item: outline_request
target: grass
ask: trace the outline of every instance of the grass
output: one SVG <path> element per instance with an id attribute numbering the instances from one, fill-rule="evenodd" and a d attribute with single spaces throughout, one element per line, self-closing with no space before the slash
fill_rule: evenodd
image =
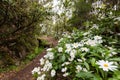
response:
<path id="1" fill-rule="evenodd" d="M 41 47 L 37 48 L 39 47 L 35 48 L 35 49 L 34 53 L 32 53 L 26 56 L 26 58 L 22 61 L 27 62 L 32 61 L 35 57 L 41 53 L 44 49 L 45 48 Z"/>

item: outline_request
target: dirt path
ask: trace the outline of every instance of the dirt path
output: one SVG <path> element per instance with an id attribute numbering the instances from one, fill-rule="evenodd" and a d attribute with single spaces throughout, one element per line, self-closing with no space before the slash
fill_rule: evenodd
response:
<path id="1" fill-rule="evenodd" d="M 2 79 L 0 79 L 1 80 L 34 80 L 34 78 L 32 76 L 31 72 L 35 66 L 36 67 L 39 66 L 39 59 L 45 55 L 46 53 L 45 49 L 40 55 L 39 55 L 32 61 L 28 64 L 25 65 L 27 66 L 18 72 L 13 72 L 15 73 L 11 72 L 8 77 L 6 74 L 6 78 Z M 56 46 L 57 44 L 57 40 L 56 40 L 51 37 L 46 36 L 42 37 L 42 40 L 47 40 L 45 41 L 49 42 L 49 44 L 53 45 L 51 46 Z M 13 74 L 15 75 L 12 75 Z"/>

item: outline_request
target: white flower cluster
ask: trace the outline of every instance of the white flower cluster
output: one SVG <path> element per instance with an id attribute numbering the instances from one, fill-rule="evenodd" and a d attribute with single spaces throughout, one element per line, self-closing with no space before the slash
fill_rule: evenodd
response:
<path id="1" fill-rule="evenodd" d="M 61 69 L 61 72 L 65 73 L 62 75 L 65 77 L 69 75 L 69 73 L 67 71 L 67 67 L 65 67 Z"/>
<path id="2" fill-rule="evenodd" d="M 72 74 L 72 73 L 77 74 L 80 72 L 88 72 L 90 69 L 91 65 L 94 65 L 91 67 L 94 67 L 95 68 L 96 66 L 102 69 L 104 70 L 102 71 L 112 71 L 117 70 L 118 67 L 114 64 L 118 64 L 114 62 L 111 62 L 102 60 L 98 60 L 98 58 L 95 58 L 92 60 L 88 57 L 91 56 L 93 54 L 97 55 L 95 53 L 98 52 L 99 55 L 100 52 L 100 55 L 101 57 L 105 57 L 106 55 L 112 56 L 117 55 L 117 52 L 114 51 L 117 51 L 113 49 L 113 48 L 105 46 L 103 46 L 107 48 L 105 50 L 108 50 L 106 54 L 105 52 L 104 54 L 104 49 L 103 51 L 99 52 L 99 50 L 97 51 L 97 49 L 96 47 L 102 46 L 103 41 L 101 36 L 95 35 L 97 36 L 93 36 L 89 33 L 91 32 L 87 32 L 82 35 L 84 37 L 80 40 L 82 41 L 71 42 L 69 41 L 65 42 L 63 37 L 59 40 L 59 44 L 61 44 L 56 47 L 55 48 L 51 48 L 47 49 L 47 53 L 44 57 L 40 59 L 40 63 L 41 67 L 35 67 L 32 72 L 32 74 L 38 73 L 36 74 L 40 75 L 38 76 L 37 80 L 46 80 L 45 78 L 47 77 L 46 73 L 49 73 L 53 79 L 57 72 L 55 71 L 58 71 L 54 69 L 56 69 L 56 62 L 60 67 L 60 69 L 63 77 L 66 77 Z M 96 48 L 96 52 L 95 52 L 92 53 L 92 52 L 94 48 Z M 56 58 L 56 57 L 60 60 L 55 60 Z M 71 68 L 71 67 L 73 68 L 74 67 L 73 72 Z M 90 60 L 89 62 L 89 63 L 87 63 L 88 61 L 86 60 Z M 92 63 L 90 63 L 90 62 L 92 61 Z M 93 68 L 91 69 L 94 70 Z M 64 43 L 62 44 L 60 43 Z"/>
<path id="3" fill-rule="evenodd" d="M 40 74 L 41 72 L 40 71 L 40 67 L 36 67 L 32 70 L 32 74 L 36 74 L 34 73 Z"/>
<path id="4" fill-rule="evenodd" d="M 45 80 L 45 76 L 47 75 L 44 74 L 40 76 L 36 79 L 39 80 Z"/>
<path id="5" fill-rule="evenodd" d="M 94 39 L 89 39 L 84 43 L 91 46 L 96 46 L 97 44 L 101 44 L 103 41 L 101 36 L 94 36 Z"/>
<path id="6" fill-rule="evenodd" d="M 52 52 L 47 52 L 47 54 L 43 57 L 46 59 L 50 59 L 50 60 L 54 59 L 54 53 Z"/>
<path id="7" fill-rule="evenodd" d="M 44 57 L 40 59 L 40 65 L 43 67 L 36 67 L 32 70 L 32 74 L 38 73 L 37 74 L 39 75 L 37 79 L 38 80 L 45 80 L 46 75 L 45 72 L 47 72 L 51 70 L 51 77 L 54 77 L 56 73 L 57 72 L 53 69 L 52 68 L 52 63 L 49 61 L 54 59 L 54 53 L 50 51 L 52 51 L 52 48 L 48 48 L 47 50 L 47 54 L 45 55 L 44 56 Z"/>
<path id="8" fill-rule="evenodd" d="M 93 7 L 96 8 L 104 8 L 104 5 L 102 1 L 100 0 L 98 1 L 97 1 L 93 3 L 92 4 Z"/>
<path id="9" fill-rule="evenodd" d="M 49 71 L 52 67 L 52 63 L 49 62 L 49 60 L 46 60 L 46 61 L 43 68 L 40 70 L 45 71 Z"/>
<path id="10" fill-rule="evenodd" d="M 103 41 L 101 36 L 94 36 L 93 39 L 88 38 L 84 40 L 81 40 L 81 42 L 72 43 L 68 44 L 65 44 L 66 50 L 64 51 L 70 55 L 69 61 L 73 61 L 75 57 L 75 55 L 76 55 L 78 50 L 82 52 L 89 52 L 89 48 L 85 47 L 85 45 L 93 46 L 97 46 L 97 45 L 102 43 Z M 61 50 L 57 50 L 60 52 L 62 52 L 62 48 L 60 47 Z"/>

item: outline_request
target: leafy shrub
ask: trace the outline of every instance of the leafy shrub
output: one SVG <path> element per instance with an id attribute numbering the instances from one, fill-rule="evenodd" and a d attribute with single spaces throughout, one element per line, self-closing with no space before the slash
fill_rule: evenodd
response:
<path id="1" fill-rule="evenodd" d="M 119 39 L 120 41 L 119 29 L 120 23 L 119 25 L 120 17 L 120 16 L 116 15 L 116 14 L 120 13 L 114 10 L 110 9 L 107 9 L 106 5 L 102 3 L 102 6 L 98 8 L 98 12 L 96 15 L 94 14 L 96 17 L 95 21 L 89 21 L 87 25 L 88 25 L 89 29 L 85 31 L 74 30 L 73 33 L 69 34 L 64 34 L 64 37 L 60 39 L 58 44 L 55 48 L 51 48 L 47 49 L 47 53 L 44 57 L 40 59 L 40 67 L 37 67 L 33 69 L 32 74 L 36 76 L 37 80 L 46 80 L 44 79 L 55 80 L 59 79 L 66 80 L 111 80 L 118 80 L 120 79 L 119 75 L 120 71 L 120 56 L 119 58 L 120 50 L 120 44 Z M 113 13 L 115 14 L 111 14 L 111 12 Z"/>
<path id="2" fill-rule="evenodd" d="M 92 80 L 96 79 L 101 80 L 107 80 L 114 77 L 110 75 L 118 76 L 119 75 L 115 73 L 118 72 L 119 72 L 119 66 L 120 68 L 119 62 L 120 60 L 118 54 L 118 49 L 115 48 L 111 46 L 106 45 L 104 42 L 106 41 L 102 36 L 96 35 L 91 33 L 91 31 L 87 32 L 78 31 L 74 31 L 71 35 L 65 35 L 65 37 L 60 39 L 58 44 L 59 45 L 54 48 L 51 48 L 47 49 L 47 54 L 42 58 L 40 60 L 41 67 L 36 67 L 32 72 L 32 74 L 37 74 L 37 80 L 46 79 L 52 79 L 50 80 L 57 78 L 62 77 L 63 80 L 67 78 L 67 79 L 72 80 L 79 80 L 77 79 L 86 80 Z"/>

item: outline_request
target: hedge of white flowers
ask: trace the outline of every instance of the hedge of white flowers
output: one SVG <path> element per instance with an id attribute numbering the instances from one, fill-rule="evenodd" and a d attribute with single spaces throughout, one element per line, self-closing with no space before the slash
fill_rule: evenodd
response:
<path id="1" fill-rule="evenodd" d="M 86 32 L 74 31 L 73 33 L 69 35 L 64 34 L 64 37 L 60 39 L 58 44 L 55 48 L 51 48 L 47 49 L 47 53 L 44 57 L 40 59 L 40 67 L 35 67 L 32 72 L 33 75 L 36 76 L 37 80 L 57 80 L 60 76 L 61 80 L 116 80 L 120 79 L 120 58 L 118 55 L 117 49 L 111 46 L 108 46 L 103 44 L 105 40 L 102 37 L 102 36 L 92 34 L 91 31 Z"/>
<path id="2" fill-rule="evenodd" d="M 36 78 L 38 80 L 120 80 L 120 50 L 119 41 L 120 39 L 116 38 L 120 35 L 119 33 L 114 34 L 114 29 L 116 26 L 116 24 L 118 28 L 120 25 L 120 16 L 116 16 L 108 13 L 112 13 L 112 9 L 107 11 L 106 12 L 105 3 L 103 7 L 100 7 L 99 13 L 94 15 L 98 16 L 97 24 L 94 24 L 88 21 L 90 28 L 88 31 L 83 31 L 75 30 L 71 33 L 63 33 L 64 37 L 60 39 L 58 44 L 55 48 L 51 48 L 47 49 L 47 53 L 44 57 L 40 59 L 40 65 L 39 67 L 35 67 L 32 71 L 32 73 Z M 99 16 L 101 15 L 100 12 L 104 13 L 103 15 L 104 15 L 103 17 Z M 104 14 L 107 14 L 110 16 L 106 16 Z M 104 12 L 101 11 L 103 10 Z M 115 12 L 114 10 L 113 11 L 114 12 Z"/>

